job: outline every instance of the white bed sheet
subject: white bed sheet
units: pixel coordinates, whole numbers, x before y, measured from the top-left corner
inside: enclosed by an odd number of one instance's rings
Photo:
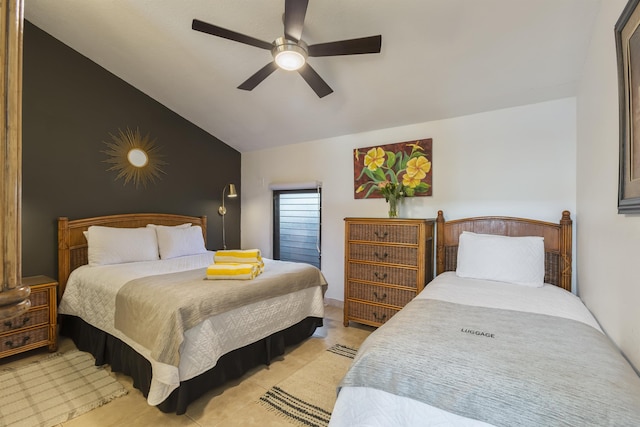
[[[421,299],[436,299],[459,304],[529,312],[550,315],[580,321],[602,331],[594,317],[578,297],[558,287],[547,284],[539,288],[529,287],[494,281],[460,278],[453,272],[446,272],[434,278],[416,298]],[[361,387],[343,387],[340,392],[333,410],[329,427],[372,427],[430,426],[480,427],[489,425],[483,422],[456,415],[416,400],[395,395],[379,390]]]
[[[178,368],[155,361],[150,356],[150,351],[130,339],[114,327],[115,300],[119,289],[129,281],[137,278],[206,267],[212,263],[214,251],[209,253],[171,259],[89,267],[84,265],[73,271],[70,276],[58,310],[60,314],[73,315],[125,342],[151,363],[153,376],[147,402],[154,406],[164,401],[180,382],[194,377],[214,367],[221,356],[295,324],[309,316],[324,318],[324,304],[322,287],[309,288],[285,295],[238,308],[214,317],[186,331],[185,339],[180,348],[181,359]],[[269,264],[276,261],[265,259],[265,269],[269,269]],[[224,333],[232,329],[234,334]]]

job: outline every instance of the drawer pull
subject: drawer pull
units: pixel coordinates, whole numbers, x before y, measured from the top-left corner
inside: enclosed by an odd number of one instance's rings
[[[8,328],[12,328],[19,327],[19,325],[15,325],[10,321],[5,321],[4,324],[4,326]],[[22,320],[22,326],[26,325],[30,320],[30,318],[28,317],[24,317]]]
[[[374,271],[374,275],[377,279],[381,280],[385,280],[387,277],[387,273],[379,274],[381,273],[375,272]]]
[[[385,313],[380,316],[375,312],[373,312],[373,315],[376,320],[380,322],[384,322],[387,316],[386,313]]]
[[[374,252],[374,255],[380,260],[384,260],[388,257],[388,253],[385,252],[385,253],[381,255],[377,252]]]
[[[380,232],[376,230],[374,233],[377,238],[382,239],[386,238],[388,235],[388,231]]]
[[[387,295],[385,292],[382,296],[382,297],[379,296],[375,290],[373,293],[373,294],[375,298],[379,301],[382,301],[386,299]]]
[[[21,343],[16,343],[14,346],[14,342],[10,340],[6,341],[5,344],[7,347],[11,348],[15,348],[20,346],[24,346],[30,339],[30,337],[28,336],[23,337],[23,338]]]

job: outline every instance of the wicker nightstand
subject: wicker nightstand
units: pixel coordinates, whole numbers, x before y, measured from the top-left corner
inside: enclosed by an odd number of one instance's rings
[[[30,309],[23,315],[0,322],[0,358],[9,356],[40,347],[47,346],[52,352],[57,350],[57,290],[58,282],[46,276],[23,277],[22,284],[31,287],[30,297],[31,305]]]
[[[433,240],[435,219],[397,219],[345,218],[345,292],[344,325],[348,326],[350,320],[374,326],[382,325],[420,292],[433,277]]]

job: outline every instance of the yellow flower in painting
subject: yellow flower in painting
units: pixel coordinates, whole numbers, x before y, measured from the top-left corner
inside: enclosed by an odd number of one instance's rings
[[[420,180],[426,177],[426,174],[430,171],[431,167],[431,162],[424,156],[421,156],[410,159],[407,163],[406,168],[406,174],[413,178]]]
[[[420,141],[416,141],[416,143],[411,143],[406,145],[412,147],[413,151],[418,151],[416,150],[424,151],[424,150],[420,145]]]
[[[404,186],[411,188],[414,188],[421,183],[421,178],[417,178],[416,176],[411,176],[407,173],[406,172],[403,176],[402,182]]]
[[[366,153],[364,160],[364,164],[370,171],[374,172],[380,167],[384,164],[385,153],[383,149],[379,147],[373,148]]]
[[[355,151],[354,149],[354,154],[356,162],[357,161],[359,161],[359,155],[360,153],[358,149],[356,149]]]
[[[364,189],[364,185],[361,185],[357,188],[356,193],[359,193],[363,191]]]

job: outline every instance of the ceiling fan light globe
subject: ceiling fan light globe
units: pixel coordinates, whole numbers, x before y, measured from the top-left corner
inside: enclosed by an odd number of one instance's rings
[[[274,42],[274,46],[272,53],[275,61],[279,68],[290,71],[297,70],[304,66],[307,56],[306,46],[303,41],[296,42],[283,38],[279,38]]]
[[[290,71],[296,70],[302,67],[305,63],[305,58],[300,54],[296,52],[292,51],[285,51],[277,54],[275,58],[276,64],[282,69]]]

